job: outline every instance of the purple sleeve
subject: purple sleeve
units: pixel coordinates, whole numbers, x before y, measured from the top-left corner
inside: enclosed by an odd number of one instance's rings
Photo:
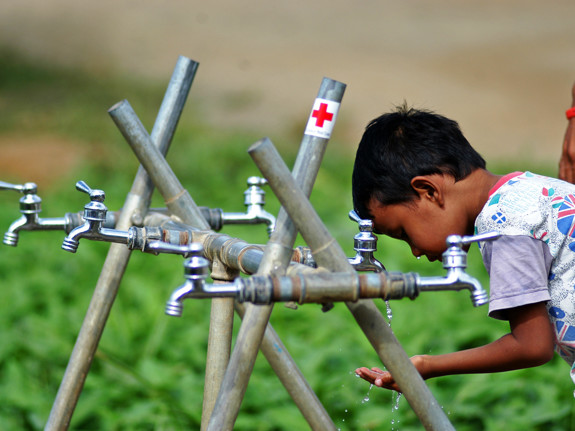
[[[506,320],[505,315],[506,310],[524,305],[548,301],[550,297],[548,289],[548,279],[552,261],[552,257],[549,251],[547,244],[540,240],[527,236],[503,236],[497,240],[484,243],[482,249],[483,260],[490,277],[490,291],[489,316],[501,320]]]

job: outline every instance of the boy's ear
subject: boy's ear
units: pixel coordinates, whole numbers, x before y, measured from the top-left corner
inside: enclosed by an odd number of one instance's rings
[[[439,205],[443,205],[444,196],[441,180],[442,176],[434,175],[426,175],[422,176],[417,176],[411,179],[411,185],[413,189],[414,189],[421,199],[426,199],[432,202],[437,202]]]

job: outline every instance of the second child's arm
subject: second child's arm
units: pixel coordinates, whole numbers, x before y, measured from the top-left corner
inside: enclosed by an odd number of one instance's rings
[[[541,365],[547,362],[553,357],[554,347],[554,335],[545,304],[541,302],[508,310],[508,317],[511,332],[489,344],[475,348],[441,355],[419,355],[411,358],[413,363],[424,379],[455,374],[487,373],[507,371]],[[357,375],[377,386],[400,391],[390,373],[382,371],[377,368],[368,369],[363,367],[356,370]]]

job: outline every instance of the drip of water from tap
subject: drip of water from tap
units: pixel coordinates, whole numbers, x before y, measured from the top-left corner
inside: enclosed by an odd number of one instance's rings
[[[391,306],[388,300],[386,300],[385,303],[386,303],[387,313],[387,317],[389,326],[391,326],[391,322],[393,315],[392,311]]]
[[[362,402],[362,404],[370,401],[370,399],[369,394],[373,386],[373,384],[370,384],[370,386],[367,393],[363,399]]]

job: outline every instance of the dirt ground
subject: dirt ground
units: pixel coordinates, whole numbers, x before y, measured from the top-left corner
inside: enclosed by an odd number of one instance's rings
[[[0,43],[35,58],[62,64],[167,81],[179,54],[201,62],[188,103],[200,104],[203,119],[219,127],[242,127],[279,141],[287,130],[304,125],[323,76],[348,84],[333,137],[354,147],[367,121],[404,100],[416,106],[429,108],[458,120],[469,140],[488,159],[504,157],[514,160],[528,159],[554,162],[558,159],[566,122],[563,111],[570,106],[570,88],[575,79],[575,2],[571,0],[538,1],[534,0],[434,1],[365,0],[357,2],[333,0],[275,2],[254,0],[207,2],[203,1],[101,0],[94,2],[72,2],[64,0],[9,0],[0,2]]]

